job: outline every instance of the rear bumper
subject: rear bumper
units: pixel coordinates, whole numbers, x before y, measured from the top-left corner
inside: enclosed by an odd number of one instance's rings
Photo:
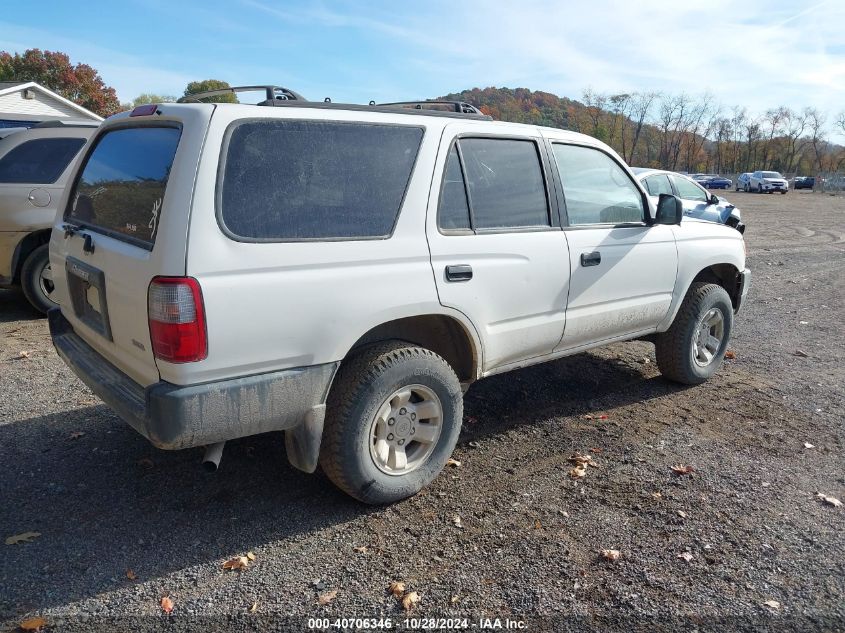
[[[738,282],[739,286],[737,296],[736,307],[735,305],[734,314],[738,313],[746,298],[751,284],[751,270],[747,268],[739,273],[738,278]]]
[[[81,380],[125,421],[154,445],[163,449],[178,449],[205,445],[260,433],[282,430],[292,431],[286,440],[288,455],[294,465],[310,472],[316,467],[316,454],[321,436],[328,390],[339,363],[330,363],[190,386],[180,386],[161,381],[145,388],[135,382],[106,360],[76,334],[58,308],[49,312],[49,326],[54,345],[59,355]]]

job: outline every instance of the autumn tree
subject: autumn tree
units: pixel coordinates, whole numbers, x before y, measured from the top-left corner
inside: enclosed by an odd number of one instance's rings
[[[183,96],[188,96],[203,92],[224,89],[232,87],[226,82],[221,80],[211,79],[197,81],[188,83]],[[238,103],[238,99],[234,93],[227,93],[210,97],[203,100],[208,102],[227,103]]]
[[[28,49],[23,54],[0,51],[0,81],[33,81],[49,89],[83,107],[101,116],[106,117],[119,111],[120,104],[114,89],[106,85],[96,70],[84,63],[72,64],[68,55],[60,52],[42,51],[38,49]]]

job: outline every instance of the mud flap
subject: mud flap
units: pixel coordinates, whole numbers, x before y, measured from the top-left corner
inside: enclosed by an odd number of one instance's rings
[[[309,410],[301,424],[285,431],[285,443],[288,459],[292,466],[307,473],[313,473],[317,467],[326,410],[326,406],[324,404],[315,406]]]

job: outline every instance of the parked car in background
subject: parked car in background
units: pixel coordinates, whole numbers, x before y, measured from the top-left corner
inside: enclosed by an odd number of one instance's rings
[[[58,354],[89,387],[150,442],[165,449],[207,446],[206,461],[219,461],[224,440],[283,429],[288,458],[295,467],[313,473],[318,466],[341,490],[366,503],[389,503],[420,492],[444,468],[459,438],[463,416],[463,393],[475,380],[615,342],[653,336],[658,366],[664,376],[684,384],[701,384],[719,370],[750,281],[742,235],[727,226],[684,218],[680,199],[665,194],[655,206],[619,156],[603,142],[574,132],[493,120],[459,101],[450,112],[425,111],[422,104],[355,105],[266,100],[270,104],[170,103],[139,107],[106,120],[89,146],[61,200],[49,247],[60,307],[50,311],[50,331]]]
[[[52,297],[54,288],[48,254],[48,243],[59,200],[69,177],[72,165],[83,147],[98,126],[99,122],[58,119],[40,123],[31,128],[17,131],[0,140],[0,288],[20,286],[29,302],[38,310],[44,313],[56,305]]]
[[[733,183],[732,180],[722,176],[714,174],[708,174],[704,180],[698,183],[708,189],[729,189]]]
[[[750,178],[752,174],[749,172],[738,174],[738,176],[735,185],[735,191],[743,190],[748,193],[749,189]]]
[[[779,172],[769,171],[754,171],[749,180],[749,190],[753,192],[762,193],[771,193],[776,191],[782,194],[787,194],[789,188],[787,180]]]
[[[801,189],[813,189],[815,185],[815,177],[811,176],[794,176],[792,184],[792,188],[796,190]]]
[[[685,217],[725,224],[737,229],[740,233],[744,233],[745,226],[741,221],[741,211],[730,203],[705,190],[701,185],[690,178],[674,172],[643,168],[633,168],[632,171],[655,202],[659,199],[660,194],[669,194],[678,196],[682,200]]]

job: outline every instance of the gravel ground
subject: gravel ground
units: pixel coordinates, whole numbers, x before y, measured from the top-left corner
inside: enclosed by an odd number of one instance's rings
[[[526,630],[560,630],[596,627],[626,630],[845,630],[845,511],[817,499],[818,492],[845,500],[845,370],[842,362],[845,326],[845,198],[794,192],[786,196],[728,194],[743,210],[753,282],[750,299],[738,318],[732,348],[736,356],[706,385],[688,389],[665,381],[656,370],[653,346],[643,342],[622,344],[482,381],[467,392],[464,428],[453,466],[420,495],[391,507],[367,508],[335,490],[322,475],[304,475],[287,465],[280,433],[228,443],[220,471],[211,476],[198,467],[202,451],[159,452],[119,420],[74,377],[52,350],[45,321],[28,310],[20,293],[0,291],[0,537],[38,531],[32,542],[3,546],[0,571],[0,630],[14,629],[24,618],[43,617],[51,630],[307,629],[307,617],[390,618],[394,626],[404,626],[405,612],[386,587],[397,579],[422,598],[411,615],[468,618],[467,626],[478,629],[484,616],[522,622]],[[582,480],[570,479],[568,457],[577,451],[592,455],[596,464]],[[251,551],[256,556],[245,571],[223,571],[222,562]],[[693,465],[690,475],[674,475],[672,465]],[[619,561],[604,560],[602,549],[620,550]],[[159,604],[165,595],[175,604],[168,617]]]

